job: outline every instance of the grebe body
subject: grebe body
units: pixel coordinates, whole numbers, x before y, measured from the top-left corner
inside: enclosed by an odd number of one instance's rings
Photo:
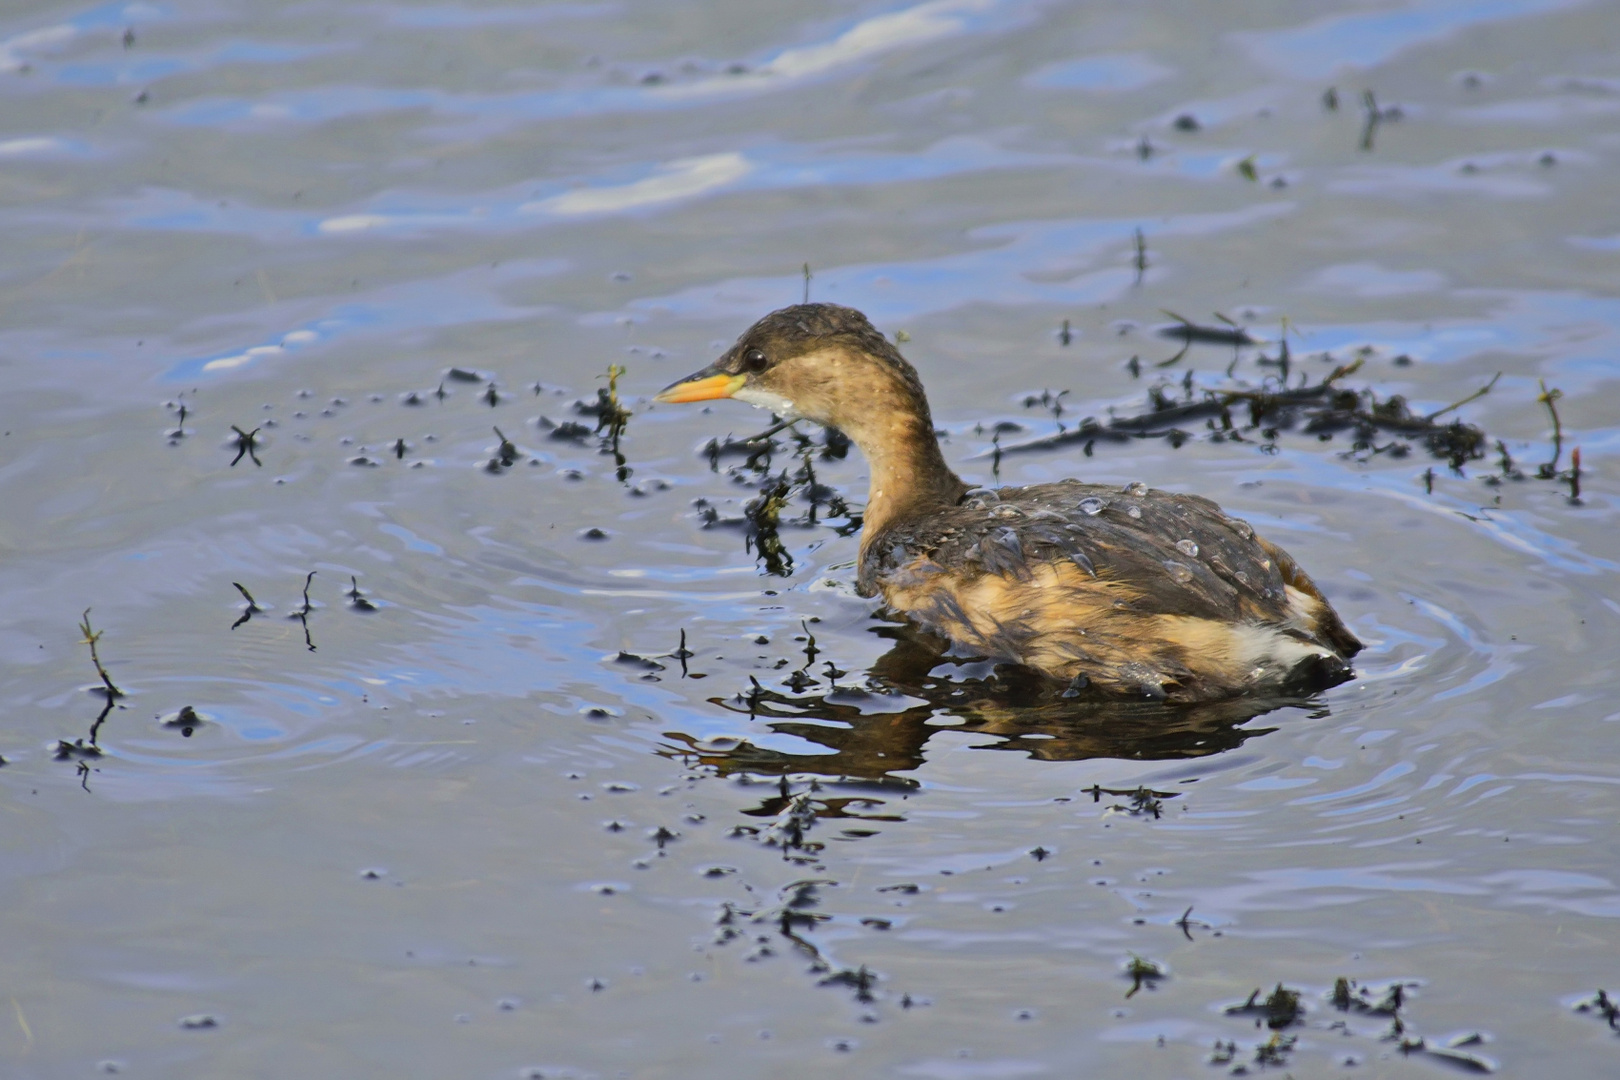
[[[860,543],[858,588],[968,653],[1019,665],[1100,692],[1184,702],[1207,701],[1248,693],[1307,693],[1352,678],[1349,660],[1361,647],[1307,575],[1283,551],[1205,498],[1128,485],[1122,488],[1070,480],[1022,487],[972,489],[948,468],[939,449],[923,387],[915,370],[859,311],[827,303],[780,309],[757,322],[714,364],[663,390],[658,401],[683,402],[730,398],[841,429],[861,449],[872,471]]]

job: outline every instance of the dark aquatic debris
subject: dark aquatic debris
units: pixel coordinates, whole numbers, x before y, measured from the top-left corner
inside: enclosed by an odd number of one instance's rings
[[[845,969],[824,978],[817,984],[823,986],[838,985],[852,988],[855,992],[855,999],[862,1003],[872,1003],[875,999],[873,990],[879,978],[863,964],[856,970]]]
[[[1243,1004],[1227,1007],[1224,1011],[1226,1015],[1256,1016],[1257,1027],[1262,1019],[1271,1030],[1280,1030],[1301,1021],[1305,1013],[1299,991],[1285,987],[1279,982],[1273,991],[1262,1000],[1262,990],[1256,989]]]
[[[117,687],[99,658],[98,643],[104,632],[93,630],[90,621],[91,608],[86,608],[82,616],[79,628],[83,636],[80,643],[89,647],[93,665],[103,684],[101,691],[109,701],[125,696],[124,691]]]
[[[1247,329],[1237,324],[1223,315],[1216,313],[1216,318],[1226,325],[1220,326],[1201,325],[1166,309],[1165,313],[1177,322],[1158,328],[1157,332],[1160,336],[1192,343],[1240,346],[1256,344],[1256,340],[1248,333]]]
[[[1143,988],[1156,989],[1156,983],[1168,977],[1165,969],[1157,962],[1132,954],[1124,967],[1124,976],[1132,980],[1132,986],[1125,996],[1128,1001]]]
[[[486,464],[485,470],[494,473],[498,473],[514,464],[519,453],[517,446],[505,436],[498,426],[492,429],[499,439],[499,443],[495,453]]]
[[[233,581],[233,585],[247,602],[242,614],[231,626],[232,630],[251,620],[254,615],[260,613],[266,609],[258,604],[250,592],[240,583]]]
[[[1306,1027],[1319,1032],[1335,1033],[1334,1043],[1346,1039],[1375,1039],[1403,1057],[1420,1056],[1473,1075],[1495,1073],[1498,1063],[1477,1049],[1490,1041],[1490,1035],[1476,1029],[1442,1040],[1429,1040],[1413,1031],[1404,1012],[1410,1002],[1408,992],[1419,984],[1400,980],[1376,988],[1357,984],[1355,980],[1339,977],[1322,1000],[1335,1012],[1388,1020],[1388,1025],[1380,1034],[1350,1024],[1344,1019],[1334,1019],[1331,1013],[1314,1023],[1309,1020],[1304,992],[1279,984],[1268,994],[1256,989],[1245,1002],[1222,1009],[1226,1016],[1252,1018],[1255,1027],[1270,1029],[1270,1037],[1253,1047],[1253,1064],[1259,1068],[1287,1064],[1296,1047],[1321,1049],[1297,1042],[1300,1036],[1287,1033],[1287,1029]],[[1240,1053],[1236,1040],[1216,1043],[1211,1064],[1235,1064]],[[1247,1071],[1247,1065],[1234,1065],[1234,1075]],[[1343,1064],[1357,1064],[1359,1059],[1353,1056],[1341,1060]]]
[[[1538,467],[1536,474],[1539,479],[1563,479],[1569,486],[1569,502],[1573,505],[1581,505],[1580,479],[1582,474],[1582,465],[1580,447],[1574,448],[1571,453],[1571,468],[1566,472],[1561,472],[1559,466],[1562,456],[1564,433],[1556,404],[1564,394],[1557,388],[1548,388],[1544,381],[1540,381],[1540,392],[1536,400],[1547,407],[1553,426],[1553,458]]]
[[[1373,151],[1375,136],[1379,125],[1385,122],[1395,122],[1401,120],[1404,116],[1403,110],[1397,106],[1380,106],[1373,91],[1369,89],[1363,91],[1361,99],[1365,116],[1365,120],[1359,147],[1363,151]]]
[[[82,787],[88,792],[88,775],[91,770],[85,759],[101,757],[102,752],[98,746],[99,731],[115,707],[125,708],[117,702],[128,695],[115,684],[99,656],[98,644],[104,632],[93,630],[90,620],[91,608],[87,608],[83,614],[78,628],[82,634],[81,643],[89,647],[93,666],[102,684],[89,691],[104,698],[104,704],[91,725],[86,738],[69,742],[59,739],[55,752],[56,760],[78,760]]]
[[[756,553],[768,574],[790,576],[794,563],[779,535],[783,509],[795,498],[807,507],[805,514],[788,520],[793,525],[814,526],[827,519],[844,519],[832,528],[841,535],[849,535],[861,529],[861,518],[853,514],[840,492],[819,480],[814,462],[844,459],[851,445],[846,435],[832,428],[823,428],[819,442],[787,421],[781,421],[747,439],[710,440],[699,450],[717,472],[722,458],[739,455],[745,457],[743,464],[727,466],[726,473],[739,483],[759,482],[759,495],[747,504],[742,517],[725,517],[706,499],[693,500],[702,527],[739,526],[746,528],[745,549]],[[770,475],[776,455],[790,453],[799,461],[796,469],[783,469],[775,476]],[[787,431],[791,439],[777,437]]]
[[[1595,1015],[1604,1021],[1611,1030],[1620,1032],[1620,1006],[1609,996],[1605,990],[1600,988],[1592,998],[1578,1002],[1573,1009],[1578,1013]]]
[[[230,464],[232,468],[246,455],[251,459],[256,467],[262,467],[262,463],[255,453],[260,446],[257,436],[261,428],[256,427],[250,431],[244,431],[234,423],[231,427],[236,436],[232,443],[237,452]]]
[[[537,422],[540,428],[547,431],[549,438],[559,441],[583,442],[593,434],[593,430],[590,426],[573,421],[556,422],[545,416],[540,416]]]
[[[351,609],[360,612],[372,612],[377,610],[377,605],[362,594],[358,586],[357,578],[351,574],[351,589],[345,594],[349,599]]]
[[[201,727],[206,721],[191,705],[184,705],[178,712],[162,721],[164,728],[180,731],[183,737],[190,738],[197,728]]]
[[[748,523],[747,547],[756,553],[758,560],[771,575],[789,577],[793,570],[793,559],[780,538],[778,530],[781,510],[786,505],[792,486],[785,471],[782,475],[765,486],[757,497],[748,504],[744,512]]]
[[[169,445],[176,445],[190,433],[184,426],[188,415],[188,405],[185,401],[170,402],[168,406],[177,412],[177,420],[175,428],[167,432],[165,436],[169,441]]]
[[[302,607],[292,612],[289,617],[300,622],[303,628],[304,638],[308,651],[316,651],[316,647],[313,643],[308,622],[308,615],[315,609],[309,597],[310,585],[316,575],[316,571],[309,571],[303,586],[302,595],[303,602]]]
[[[598,438],[600,453],[612,456],[616,464],[615,476],[622,483],[627,482],[632,472],[621,449],[621,441],[632,414],[619,398],[616,382],[626,371],[621,365],[611,364],[606,373],[607,385],[598,389],[595,399],[574,401],[573,408],[576,414],[595,419],[594,427],[575,421],[554,421],[544,416],[539,417],[537,423],[553,439],[584,444],[593,436]],[[535,392],[540,393],[541,384],[535,383]]]
[[[1274,446],[1280,431],[1296,430],[1325,440],[1343,431],[1352,434],[1351,456],[1386,453],[1399,458],[1411,449],[1402,439],[1421,440],[1429,451],[1455,469],[1484,455],[1487,440],[1483,429],[1458,419],[1442,422],[1440,417],[1488,391],[1496,380],[1467,398],[1428,415],[1414,413],[1400,394],[1381,400],[1373,390],[1340,388],[1337,382],[1359,370],[1362,360],[1338,366],[1316,384],[1297,386],[1238,387],[1194,392],[1190,379],[1184,379],[1181,400],[1169,397],[1163,384],[1150,388],[1147,410],[1132,416],[1087,417],[1076,426],[1039,438],[1016,443],[1000,443],[976,457],[1001,456],[1046,451],[1078,444],[1090,451],[1093,444],[1162,437],[1176,447],[1193,437],[1197,426],[1213,441],[1260,441],[1262,448]],[[1380,436],[1396,437],[1380,442]]]

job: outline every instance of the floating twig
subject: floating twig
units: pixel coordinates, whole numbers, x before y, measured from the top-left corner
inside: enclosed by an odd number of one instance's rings
[[[258,447],[257,434],[261,430],[258,426],[249,432],[245,432],[239,427],[233,424],[231,428],[236,434],[235,446],[238,452],[229,465],[233,467],[246,455],[252,460],[256,467],[262,467],[262,463],[257,456],[256,451]]]
[[[1226,324],[1225,328],[1197,324],[1173,311],[1161,309],[1167,315],[1176,321],[1175,325],[1160,327],[1157,332],[1161,337],[1178,338],[1189,343],[1219,344],[1237,346],[1251,345],[1257,343],[1247,330],[1223,314],[1216,312],[1214,317]]]
[[[88,645],[95,669],[103,683],[105,696],[110,700],[125,696],[124,692],[114,683],[99,657],[97,645],[103,632],[92,630],[89,616],[92,609],[86,608],[78,627],[83,635],[81,643]]]
[[[1370,152],[1374,147],[1374,138],[1379,125],[1386,121],[1392,122],[1401,119],[1403,114],[1400,108],[1395,106],[1385,107],[1379,106],[1374,93],[1371,89],[1363,91],[1361,100],[1365,114],[1365,122],[1360,143],[1360,150]]]
[[[233,630],[250,620],[254,614],[261,613],[264,609],[257,604],[253,596],[241,583],[233,582],[234,586],[247,602],[247,606],[238,620],[232,624],[231,629]]]
[[[498,426],[492,429],[500,441],[494,458],[492,458],[489,464],[492,468],[497,465],[501,468],[510,468],[514,463],[519,451],[515,444],[510,441]]]
[[[308,614],[314,610],[309,595],[309,587],[317,571],[310,571],[307,576],[303,588],[303,605],[301,609],[293,613],[293,617],[298,619],[303,627],[305,643],[309,651],[316,651],[316,647],[313,643],[307,619]]]
[[[1540,391],[1537,400],[1546,405],[1554,426],[1553,440],[1554,444],[1554,455],[1552,459],[1538,468],[1538,477],[1542,479],[1551,479],[1557,476],[1562,453],[1563,435],[1561,421],[1555,404],[1564,394],[1559,388],[1547,388],[1544,380],[1538,380]]]
[[[1432,422],[1437,418],[1462,406],[1480,398],[1488,394],[1502,376],[1502,372],[1497,372],[1488,383],[1471,394],[1441,409],[1427,415],[1425,419]]]

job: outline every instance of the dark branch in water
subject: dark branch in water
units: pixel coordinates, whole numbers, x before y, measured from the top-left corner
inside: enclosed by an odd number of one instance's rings
[[[1480,428],[1457,420],[1443,424],[1434,419],[1458,406],[1451,406],[1427,417],[1412,413],[1403,397],[1396,395],[1381,401],[1373,391],[1342,389],[1334,384],[1360,369],[1361,359],[1338,366],[1318,384],[1290,387],[1269,383],[1261,389],[1204,390],[1195,398],[1190,377],[1181,381],[1184,398],[1178,402],[1166,393],[1167,383],[1149,389],[1149,409],[1137,415],[1099,420],[1089,416],[1077,426],[1044,437],[1010,445],[996,443],[977,457],[993,457],[1048,450],[1079,443],[1089,449],[1096,442],[1121,442],[1141,438],[1164,438],[1176,447],[1194,436],[1183,426],[1202,421],[1210,439],[1217,441],[1247,441],[1248,433],[1258,431],[1264,440],[1260,447],[1274,454],[1279,432],[1295,428],[1324,440],[1343,430],[1353,434],[1349,456],[1386,453],[1394,457],[1404,456],[1411,448],[1398,438],[1383,444],[1376,442],[1380,434],[1422,439],[1429,450],[1458,471],[1466,462],[1483,456],[1487,438]],[[1275,359],[1261,358],[1272,367],[1287,362],[1286,342]]]
[[[773,441],[773,436],[793,426],[798,420],[781,420],[763,431],[740,440],[727,435],[724,440],[712,439],[704,445],[703,452],[710,464],[711,471],[718,471],[720,460],[725,457],[744,455],[747,459],[747,467],[754,468],[757,460],[762,457],[768,460],[771,453],[778,448]]]

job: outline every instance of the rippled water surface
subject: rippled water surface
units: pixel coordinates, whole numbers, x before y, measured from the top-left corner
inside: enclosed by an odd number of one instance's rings
[[[1620,985],[1620,764],[1616,764],[1620,452],[1620,20],[1604,2],[1072,3],[996,0],[590,3],[11,2],[0,13],[0,702],[0,1061],[7,1076],[928,1077],[1295,1075],[1611,1075],[1620,1039],[1583,1000]],[[911,671],[905,634],[854,593],[851,519],[865,497],[864,462],[787,442],[768,463],[702,449],[770,422],[741,404],[650,406],[650,396],[803,292],[865,309],[921,369],[950,463],[978,484],[1078,477],[1205,493],[1291,550],[1367,643],[1354,680],[1310,702],[1183,714],[1038,701],[974,664]],[[1430,414],[1495,383],[1452,413],[1488,432],[1487,454],[1452,470],[1417,438],[1250,429],[1242,439],[1134,439],[1021,454],[997,450],[1213,388],[1311,383],[1360,358],[1341,385]],[[782,514],[787,575],[763,566],[741,515],[773,476],[805,477],[831,490],[794,485]],[[1157,334],[1167,315],[1247,325],[1257,345],[1181,344]],[[615,454],[596,408],[613,365],[626,421]],[[1273,1032],[1261,1005],[1280,983],[1305,1011]],[[108,704],[78,623],[87,609],[99,659],[123,694]]]

